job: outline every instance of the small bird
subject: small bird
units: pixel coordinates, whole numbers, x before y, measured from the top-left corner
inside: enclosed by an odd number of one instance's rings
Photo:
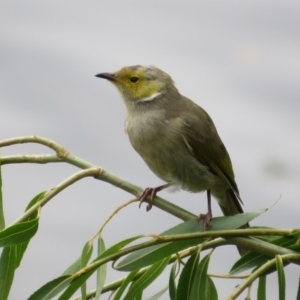
[[[199,216],[203,221],[205,230],[209,225],[212,217],[211,204],[211,194],[216,198],[224,215],[228,216],[243,213],[240,196],[229,155],[219,136],[215,126],[212,120],[205,110],[189,99],[179,93],[171,77],[163,71],[153,66],[145,66],[137,65],[123,68],[114,73],[99,73],[96,77],[107,79],[115,85],[120,92],[126,107],[127,113],[125,128],[131,144],[152,171],[167,184],[158,187],[145,189],[140,198],[141,204],[147,196],[151,196],[152,201],[158,192],[170,186],[175,186],[193,193],[207,191],[208,207],[208,212]],[[151,210],[151,204],[147,205],[147,210]]]

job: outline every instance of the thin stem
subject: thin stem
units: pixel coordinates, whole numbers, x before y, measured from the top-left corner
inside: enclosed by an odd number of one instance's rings
[[[215,236],[215,237],[225,235],[225,236],[244,235],[246,236],[249,235],[248,229],[240,229],[226,232],[217,231],[193,233],[191,234],[182,234],[166,236],[161,236],[157,239],[152,239],[152,240],[128,247],[123,249],[118,252],[98,260],[94,262],[72,275],[73,279],[78,277],[96,268],[109,261],[118,259],[119,258],[134,251],[146,248],[152,246],[173,241],[180,240],[184,240],[194,238],[204,238],[208,237]],[[271,245],[275,248],[270,247],[270,251],[273,255],[280,254],[278,255],[290,254],[288,255],[296,254],[294,262],[300,265],[300,255],[295,252],[291,250],[280,247],[279,246]],[[274,234],[275,230],[270,230],[270,234]],[[255,232],[255,236],[259,234],[258,232]],[[271,244],[265,243],[269,246]]]
[[[27,143],[36,143],[41,144],[54,150],[55,151],[58,158],[62,158],[66,156],[68,152],[64,149],[61,145],[54,141],[49,139],[37,136],[27,136],[25,137],[18,137],[0,141],[0,148],[2,147],[6,147],[11,145]]]
[[[16,144],[25,143],[38,143],[49,147],[55,151],[56,155],[50,155],[32,156],[28,155],[24,156],[4,157],[0,157],[0,164],[17,163],[23,162],[30,163],[64,162],[68,163],[83,169],[95,168],[99,170],[98,174],[93,175],[96,178],[109,183],[130,193],[137,197],[140,196],[143,190],[139,187],[101,168],[97,168],[92,164],[71,154],[60,145],[55,142],[45,138],[36,136],[28,136],[9,139],[0,142],[0,147],[4,147]],[[292,252],[283,252],[282,248],[259,240],[229,236],[225,238],[229,238],[232,243],[260,253],[270,255],[272,256],[278,254],[289,254]],[[185,221],[198,217],[197,216],[161,198],[156,196],[153,205]],[[60,191],[71,184],[65,181],[49,192],[48,192],[43,200],[45,203]],[[45,205],[41,201],[32,207],[15,222],[20,222],[24,220],[37,209],[40,205]],[[146,200],[148,203],[152,200],[148,196]],[[74,178],[76,182],[79,178]],[[91,175],[84,175],[87,176],[93,176]],[[292,251],[287,249],[283,250]],[[280,250],[281,252],[276,252]]]
[[[243,275],[238,275],[222,274],[216,274],[208,273],[207,275],[214,278],[231,279],[244,279],[249,277],[249,274]]]
[[[43,164],[50,163],[65,162],[80,168],[83,169],[91,168],[96,166],[86,161],[67,152],[64,152],[65,156],[58,157],[55,155],[19,155],[0,157],[0,163],[1,165],[17,163],[34,163]],[[128,192],[137,197],[141,195],[143,190],[142,188],[127,181],[101,168],[101,173],[97,176],[95,178],[109,183],[115,186]],[[186,221],[197,217],[197,216],[178,206],[171,203],[164,199],[160,197],[156,196],[154,201],[152,204],[162,210],[167,212],[180,219]],[[24,142],[25,138],[12,139],[6,141],[0,142],[0,147],[9,145],[8,141],[11,143],[16,140]],[[147,197],[144,202],[151,202],[151,197]],[[38,137],[35,137],[34,142],[38,143]]]
[[[102,290],[102,294],[111,291],[118,289],[126,278],[127,277],[124,277],[119,279],[104,286]],[[216,239],[213,241],[207,242],[203,245],[202,249],[203,251],[209,249],[214,248],[218,246],[226,245],[229,243],[225,240],[221,239]],[[189,256],[199,249],[199,248],[198,244],[197,246],[191,247],[180,252],[180,257],[183,258]],[[147,271],[149,267],[145,267],[140,270],[135,276],[132,281],[136,280],[137,279],[141,276]],[[92,299],[95,295],[97,290],[93,290],[88,293],[89,298],[87,299]],[[173,254],[175,255],[172,255],[169,264],[170,264],[177,260],[178,259],[177,254]],[[81,300],[81,296],[74,299],[72,300]]]
[[[56,195],[67,187],[71,185],[81,179],[85,177],[93,176],[97,176],[101,171],[101,169],[93,167],[95,168],[93,168],[88,169],[79,171],[68,178],[46,193],[42,200],[38,202],[29,209],[20,217],[12,223],[12,225],[23,222],[25,220],[31,215],[39,208],[43,206],[49,201]]]
[[[129,205],[139,200],[138,198],[134,198],[124,203],[116,208],[109,216],[104,222],[100,228],[97,232],[90,240],[96,239],[95,238],[99,235],[101,235],[104,228],[108,223],[120,210]]]
[[[273,267],[276,266],[276,258],[274,258],[266,263],[260,267],[255,271],[243,282],[238,286],[234,292],[229,295],[226,299],[229,300],[233,300],[235,299],[250,285],[259,277],[263,275],[269,270]],[[282,255],[281,257],[283,261],[293,261],[297,260],[300,261],[300,254],[296,253],[292,254]]]

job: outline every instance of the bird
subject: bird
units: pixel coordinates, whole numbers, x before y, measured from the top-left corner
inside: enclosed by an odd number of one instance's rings
[[[98,73],[96,77],[106,79],[116,86],[124,101],[127,113],[125,124],[125,128],[131,144],[135,150],[142,158],[154,174],[164,181],[164,184],[153,188],[146,188],[140,196],[140,206],[149,195],[151,200],[146,209],[150,210],[155,197],[158,192],[169,187],[174,187],[194,193],[207,192],[208,212],[198,216],[203,220],[204,230],[209,226],[212,218],[211,195],[216,199],[224,215],[228,216],[243,213],[242,202],[236,181],[230,157],[223,143],[211,118],[205,110],[194,102],[181,94],[176,87],[170,75],[155,66],[134,65],[124,67],[113,73]]]

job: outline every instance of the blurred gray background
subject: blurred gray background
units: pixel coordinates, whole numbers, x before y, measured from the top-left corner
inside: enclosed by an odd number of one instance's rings
[[[2,0],[0,4],[0,100],[1,140],[19,136],[38,135],[53,139],[74,154],[143,187],[159,185],[161,181],[155,177],[131,147],[123,129],[125,109],[117,90],[109,83],[94,77],[96,73],[114,71],[126,65],[154,65],[171,74],[181,93],[197,102],[211,115],[230,154],[246,211],[254,211],[268,206],[280,198],[276,206],[251,224],[285,228],[299,228],[300,163],[299,159],[300,59],[299,1],[169,1],[163,0],[141,1],[136,0],[96,1],[14,1]],[[89,178],[77,183],[61,193],[43,208],[39,231],[30,244],[21,266],[17,271],[10,299],[25,299],[43,284],[57,276],[80,255],[83,245],[97,230],[113,209],[130,199],[131,195],[106,183]],[[24,165],[4,165],[3,170],[5,212],[7,224],[13,222],[23,211],[30,200],[38,193],[54,186],[75,172],[77,168],[64,164]],[[103,231],[107,247],[123,238],[142,233],[159,233],[181,222],[156,208],[148,213],[134,204],[120,212]],[[173,193],[164,192],[160,195],[196,214],[206,211],[205,194]],[[214,253],[210,267],[211,273],[226,273],[238,256],[233,246]],[[53,153],[48,149],[39,145],[29,144],[3,148],[2,155]],[[299,278],[299,268],[291,266],[287,268],[287,299],[294,299]],[[239,281],[215,280],[220,299],[224,299]],[[159,281],[145,292],[145,300],[168,282],[168,274],[164,274]],[[268,283],[268,299],[277,299],[277,283],[275,275]],[[122,277],[123,273],[109,272],[108,281]],[[214,200],[213,211],[215,216],[222,215]],[[167,293],[162,299],[169,299]],[[95,287],[91,281],[89,288]],[[253,288],[253,300],[256,292]]]

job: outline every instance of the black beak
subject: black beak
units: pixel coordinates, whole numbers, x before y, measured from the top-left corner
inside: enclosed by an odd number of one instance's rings
[[[100,73],[96,75],[95,76],[95,77],[102,78],[112,81],[116,81],[116,78],[114,74],[110,73]]]

